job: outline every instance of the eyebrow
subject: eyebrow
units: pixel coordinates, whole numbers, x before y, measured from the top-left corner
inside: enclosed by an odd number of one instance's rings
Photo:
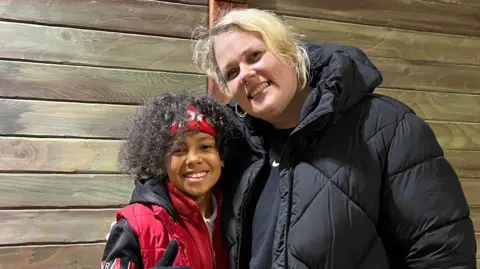
[[[240,55],[243,57],[249,52],[255,49],[254,48],[254,47],[250,45],[250,46],[247,47],[241,51]],[[221,68],[222,73],[224,73],[224,71],[228,71],[233,64],[232,62],[228,62],[227,65],[225,65],[224,69]]]
[[[197,139],[197,142],[202,142],[206,140],[216,141],[214,140],[216,139],[206,136],[202,136],[202,137]]]

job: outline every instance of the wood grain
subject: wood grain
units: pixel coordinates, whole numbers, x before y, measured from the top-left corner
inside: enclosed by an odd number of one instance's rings
[[[480,178],[461,178],[460,180],[466,197],[467,197],[468,202],[470,207],[474,207],[477,208],[479,215],[480,213]],[[480,226],[478,230],[480,231]]]
[[[480,207],[471,207],[470,210],[470,216],[473,222],[474,228],[476,232],[480,232]]]
[[[381,72],[384,79],[382,85],[384,87],[402,89],[412,89],[442,92],[448,92],[465,93],[480,94],[480,66],[455,65],[423,62],[406,60],[372,57],[371,59],[376,66]]]
[[[455,170],[458,176],[462,178],[480,178],[480,162],[477,160],[480,160],[480,151],[454,150],[445,150],[444,153],[446,158],[450,163]]]
[[[338,21],[387,27],[408,29],[469,36],[480,36],[480,14],[479,10],[460,5],[455,6],[426,1],[415,1],[393,0],[386,1],[374,0],[345,0],[329,1],[307,0],[294,1],[290,0],[250,0],[248,6],[275,10],[277,13],[295,16]]]
[[[443,149],[473,150],[480,150],[480,123],[460,123],[448,122],[428,121],[428,123],[433,130],[439,142]]]
[[[139,106],[73,103],[6,99],[0,99],[0,135],[20,135],[25,136],[30,135],[60,137],[110,138],[120,139],[124,137],[124,128],[129,118]],[[480,123],[460,123],[428,120],[440,143],[444,149],[457,149],[480,150]],[[448,106],[443,103],[432,103],[434,107]],[[427,97],[418,97],[418,100],[427,99],[430,93],[419,92],[427,95]],[[426,109],[429,105],[421,103],[422,109]]]
[[[0,96],[7,97],[44,99],[101,102],[110,103],[142,103],[151,96],[174,91],[184,91],[192,93],[206,93],[206,77],[201,75],[161,72],[155,71],[143,71],[74,66],[50,64],[31,63],[11,61],[0,61]]]
[[[101,140],[71,139],[55,139],[33,138],[0,137],[0,171],[44,171],[67,172],[118,172],[117,156],[121,141]]]
[[[0,233],[0,241],[2,245],[19,244],[57,243],[76,242],[91,242],[104,241],[112,223],[115,219],[116,209],[59,209],[57,210],[0,210],[0,225],[5,232]]]
[[[408,91],[404,90],[379,88],[375,90],[375,93],[386,95],[403,102],[409,106],[421,117],[425,119],[432,120],[460,121],[465,122],[480,122],[480,95],[455,94],[451,93],[429,92]]]
[[[71,139],[33,138],[0,137],[0,171],[6,172],[15,171],[44,171],[67,172],[95,172],[99,173],[106,172],[118,172],[117,157],[118,151],[121,141],[101,140]],[[480,178],[480,165],[478,161],[480,158],[480,151],[458,150],[445,150],[445,156],[449,160],[459,176],[460,177],[471,177]]]
[[[22,100],[6,99],[0,99],[0,134],[7,135],[33,135],[56,136],[91,137],[118,138],[123,138],[124,127],[137,108],[136,106],[97,104],[54,102]]]
[[[38,0],[36,1],[8,1],[0,6],[0,19],[4,19],[38,23],[79,27],[85,27],[97,29],[142,33],[190,38],[193,29],[199,25],[208,25],[208,6],[190,5],[157,1],[123,0],[104,0],[100,1],[80,0],[65,0],[53,2],[49,0]]]
[[[32,246],[10,247],[0,247],[0,259],[2,263],[0,268],[5,269],[86,269],[99,268],[101,259],[105,245],[104,243],[96,243],[94,244],[55,245],[43,246]]]
[[[18,174],[0,173],[0,192],[2,195],[0,208],[38,208],[47,207],[52,208],[56,207],[60,208],[65,207],[119,207],[128,204],[132,192],[134,187],[133,179],[125,175],[87,174]]]
[[[192,41],[184,39],[157,37],[99,31],[37,25],[8,22],[0,22],[0,35],[2,39],[0,43],[0,58],[65,63],[84,64],[88,65],[122,67],[183,72],[197,72],[192,62],[192,51],[191,47]]]
[[[480,262],[480,248],[477,247],[477,256],[476,254],[477,260],[477,264],[479,264]],[[476,238],[477,246],[480,245],[480,233],[477,233],[475,234]]]
[[[303,32],[306,36],[308,41],[321,42],[326,42],[359,47],[370,57],[398,58],[399,59],[471,65],[480,65],[480,37],[467,37],[414,31],[354,24],[301,18],[288,16],[284,17],[290,24]]]
[[[188,4],[207,5],[209,4],[209,0],[173,0],[170,2],[176,2]]]
[[[456,5],[471,7],[480,8],[480,1],[476,0],[422,0],[420,1],[431,2],[442,3]]]

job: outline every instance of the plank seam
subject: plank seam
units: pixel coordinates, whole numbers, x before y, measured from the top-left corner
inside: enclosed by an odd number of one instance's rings
[[[64,244],[60,244],[57,242],[58,243],[50,244],[39,244],[41,245],[35,244],[23,246],[17,246],[20,248],[24,248],[29,247],[27,248],[39,247],[43,247],[47,246],[52,247],[67,247],[75,245],[78,246],[93,246],[102,245],[106,244],[104,242],[96,243],[76,243],[70,244],[66,243]],[[12,247],[8,246],[0,246],[0,249],[9,249]]]
[[[114,212],[114,211],[119,209],[122,207],[118,207],[114,208],[106,209],[101,208],[85,209],[38,209],[18,210],[8,210],[2,209],[0,210],[0,214],[5,213],[10,213],[8,214],[24,212],[27,213],[37,213],[58,212],[97,212],[110,211]]]
[[[197,76],[206,78],[205,74],[188,71],[161,70],[159,69],[138,68],[126,67],[122,66],[106,65],[94,65],[65,61],[40,61],[28,59],[10,58],[0,57],[0,61],[10,62],[27,63],[42,65],[40,64],[50,65],[54,65],[60,67],[64,66],[71,67],[97,68],[102,69],[108,69],[113,71],[116,70],[124,71],[124,70],[128,71],[147,72],[160,73],[177,74]]]
[[[58,170],[57,171],[53,170],[14,170],[0,169],[0,175],[3,174],[55,174],[59,174],[72,175],[81,174],[88,175],[92,174],[115,175],[125,175],[120,170],[116,171],[93,170],[78,170],[74,171]]]
[[[41,247],[42,246],[50,246],[57,245],[60,243],[64,246],[72,245],[76,245],[97,244],[104,243],[107,241],[105,240],[94,240],[92,241],[83,241],[67,242],[25,242],[13,244],[0,244],[0,248],[7,248],[18,247],[33,246],[33,245]]]
[[[74,29],[99,32],[121,34],[142,36],[149,37],[174,38],[176,39],[191,40],[191,32],[189,36],[180,36],[164,34],[160,35],[146,32],[137,32],[133,31],[123,30],[122,31],[108,28],[100,28],[92,27],[77,25],[73,25],[57,23],[50,23],[34,21],[23,20],[3,18],[0,18],[0,22],[15,23],[27,25],[39,26],[52,27]],[[208,15],[208,9],[204,12]],[[205,17],[208,18],[208,16]]]
[[[60,135],[47,135],[25,134],[0,134],[0,137],[5,138],[31,138],[52,139],[80,139],[97,140],[102,141],[100,140],[115,141],[124,141],[125,138],[121,137],[110,137],[96,136],[92,137],[84,136]]]
[[[480,11],[480,7],[473,6],[467,5],[460,3],[453,3],[441,2],[425,0],[416,0],[414,1],[421,2],[436,4],[442,5],[455,6],[459,6],[469,8],[475,9],[479,9],[479,13]]]
[[[449,33],[437,32],[426,30],[397,27],[390,27],[372,24],[361,22],[356,22],[354,23],[350,21],[342,20],[326,19],[322,19],[305,16],[291,15],[286,12],[284,12],[273,10],[275,13],[288,18],[296,18],[312,20],[317,21],[331,22],[343,24],[358,25],[369,27],[388,29],[406,31],[416,32],[420,34],[424,34],[427,33],[437,35],[443,35],[455,37],[467,38],[480,38],[480,36],[472,36],[457,34]],[[302,29],[295,28],[298,30],[302,31]],[[273,9],[268,9],[271,10]]]
[[[205,4],[195,3],[181,2],[173,0],[150,0],[148,1],[157,2],[163,2],[175,4],[181,5],[194,6],[208,7],[208,0],[207,0]]]
[[[441,91],[428,90],[424,89],[406,88],[393,87],[385,86],[381,86],[381,85],[376,88],[377,89],[396,90],[406,91],[411,92],[423,92],[428,93],[447,94],[452,94],[459,95],[476,97],[480,97],[480,94],[474,93],[457,92]]]
[[[127,202],[123,204],[107,205],[89,206],[83,205],[81,206],[71,205],[60,207],[62,206],[37,206],[39,207],[31,206],[14,206],[6,207],[0,206],[0,214],[1,212],[2,211],[31,211],[33,210],[38,212],[39,211],[54,211],[71,210],[75,210],[90,211],[94,209],[117,210],[123,207],[128,205],[128,202]]]
[[[378,59],[385,59],[390,60],[395,59],[403,61],[414,64],[422,65],[426,64],[440,66],[460,67],[479,68],[479,66],[477,65],[466,64],[460,63],[439,62],[433,62],[422,60],[405,59],[399,58],[391,58],[383,56],[370,56],[372,57],[368,57],[373,60]]]

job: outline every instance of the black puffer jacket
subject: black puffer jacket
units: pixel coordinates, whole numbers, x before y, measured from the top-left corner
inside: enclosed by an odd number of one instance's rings
[[[429,126],[408,107],[400,102],[371,92],[382,82],[381,74],[359,49],[318,43],[308,45],[311,65],[310,87],[314,88],[303,108],[300,123],[290,136],[282,153],[280,164],[280,207],[274,241],[272,263],[274,268],[319,268],[344,269],[411,268],[476,268],[475,256],[476,246],[472,221],[469,217],[469,209],[456,173],[443,156],[443,152]],[[245,149],[235,154],[227,163],[225,172],[230,180],[230,207],[224,206],[224,221],[228,236],[231,268],[248,268],[251,250],[251,223],[254,209],[268,170],[266,144],[262,137],[272,127],[264,122],[248,117],[239,119],[239,126],[246,137]]]

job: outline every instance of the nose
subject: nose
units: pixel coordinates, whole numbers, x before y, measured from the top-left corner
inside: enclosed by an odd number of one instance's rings
[[[242,83],[246,86],[248,84],[252,77],[253,77],[256,75],[256,71],[250,66],[245,64],[241,64],[240,66],[241,78]]]
[[[186,162],[188,164],[196,164],[201,162],[201,157],[199,153],[195,150],[191,150],[189,151],[188,152]]]

